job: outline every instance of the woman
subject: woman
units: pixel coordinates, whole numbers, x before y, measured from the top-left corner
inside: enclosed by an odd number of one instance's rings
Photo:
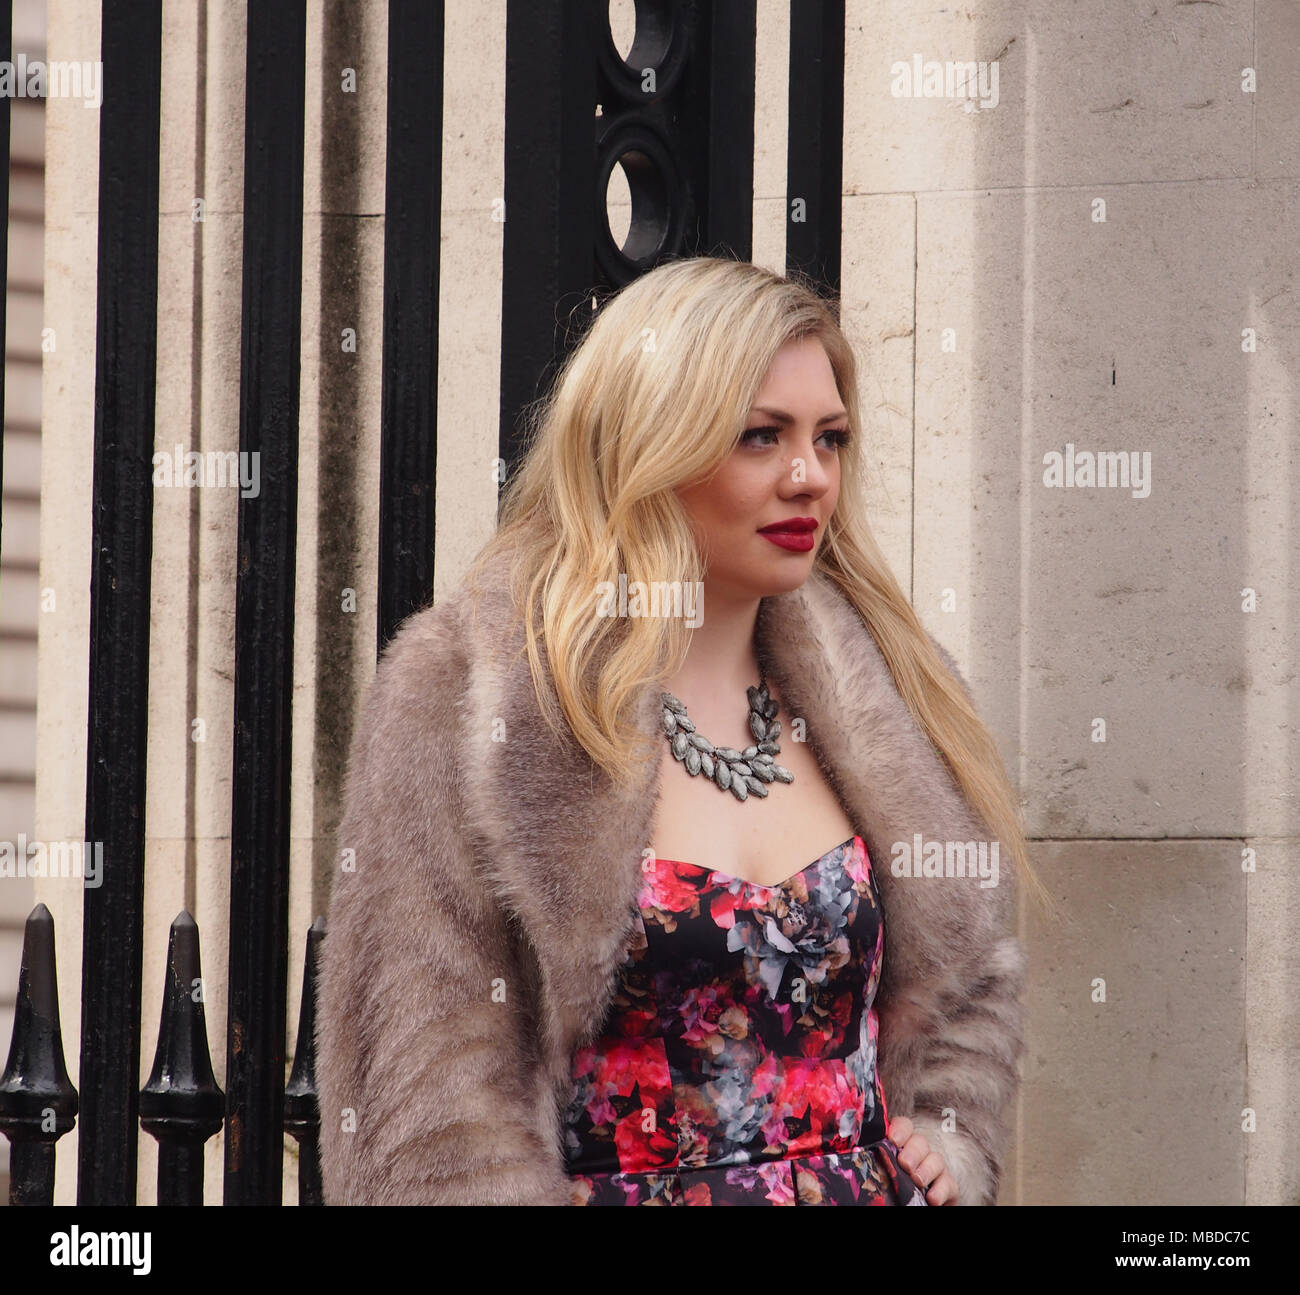
[[[352,746],[328,936],[323,944],[317,1034],[323,1184],[326,1203],[994,1204],[1007,1136],[1002,1113],[1018,1087],[1024,954],[1009,930],[1016,873],[1030,878],[1013,791],[950,658],[929,638],[882,558],[865,522],[855,360],[830,308],[807,288],[749,264],[699,257],[661,265],[605,303],[534,417],[534,441],[506,496],[500,526],[455,594],[409,618],[383,654]]]

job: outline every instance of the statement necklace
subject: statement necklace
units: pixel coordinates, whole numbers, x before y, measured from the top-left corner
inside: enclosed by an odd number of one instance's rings
[[[782,727],[777,716],[777,702],[770,697],[764,677],[760,676],[760,684],[747,688],[750,711],[749,727],[756,743],[741,750],[731,747],[717,747],[697,731],[683,703],[670,693],[661,692],[663,728],[671,745],[673,756],[693,776],[702,773],[724,791],[729,790],[742,802],[751,794],[766,798],[770,782],[792,783],[794,774],[772,759],[781,751],[777,741]]]

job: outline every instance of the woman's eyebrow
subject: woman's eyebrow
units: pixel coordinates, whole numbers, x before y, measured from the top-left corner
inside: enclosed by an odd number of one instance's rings
[[[754,406],[751,412],[765,415],[783,423],[789,423],[795,421],[792,415],[782,410],[766,407]],[[824,423],[839,420],[847,417],[847,411],[841,410],[835,413],[828,414],[817,420],[818,427]]]

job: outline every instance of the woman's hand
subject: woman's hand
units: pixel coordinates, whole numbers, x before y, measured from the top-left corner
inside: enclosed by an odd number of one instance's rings
[[[937,1151],[931,1151],[927,1139],[918,1131],[907,1117],[901,1116],[892,1121],[888,1129],[888,1135],[899,1148],[898,1160],[917,1184],[925,1192],[927,1203],[932,1206],[957,1204],[957,1184]]]

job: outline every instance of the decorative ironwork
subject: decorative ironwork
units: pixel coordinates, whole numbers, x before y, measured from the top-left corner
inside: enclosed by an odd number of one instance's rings
[[[595,0],[559,0],[551,5],[512,0],[507,9],[506,164],[502,326],[501,457],[507,473],[523,452],[523,411],[542,394],[591,319],[593,301],[671,258],[695,255],[728,255],[748,260],[752,245],[755,1],[637,0],[635,37],[626,57],[620,56],[611,32],[607,5]],[[628,182],[632,211],[627,238],[619,247],[608,225],[607,190],[615,166],[621,166]]]
[[[223,1127],[225,1099],[213,1076],[204,1014],[198,928],[190,914],[183,910],[172,923],[169,935],[167,973],[157,1047],[151,1074],[140,1094],[140,1126],[159,1141],[157,1197],[158,1205],[203,1205],[204,1143]]]
[[[0,1130],[10,1141],[10,1205],[51,1205],[53,1201],[56,1141],[74,1126],[79,1099],[66,1071],[60,1025],[53,918],[46,905],[38,903],[26,920],[13,1032],[5,1072],[0,1078]]]
[[[102,30],[103,102],[101,106],[88,720],[85,834],[87,848],[102,849],[102,883],[84,890],[79,1081],[82,1097],[78,1145],[78,1203],[94,1205],[131,1205],[136,1193],[145,822],[156,351],[161,43],[161,0],[135,5],[105,3]]]
[[[258,497],[239,499],[236,582],[233,805],[225,1095],[217,1085],[208,1051],[197,926],[186,911],[172,923],[156,1057],[148,1082],[138,1090],[157,290],[161,0],[104,0],[86,840],[104,847],[103,885],[85,889],[82,988],[78,1200],[82,1204],[135,1203],[138,1127],[159,1140],[158,1200],[163,1204],[201,1204],[204,1145],[225,1123],[224,1203],[279,1203],[286,1131],[300,1145],[299,1202],[320,1204],[319,1109],[315,1090],[315,972],[326,924],[320,917],[308,932],[293,1073],[286,1084],[289,792],[303,223],[305,1],[248,7],[240,453],[260,455]],[[636,35],[625,58],[600,0],[511,0],[508,9],[500,452],[507,466],[516,460],[519,416],[591,319],[593,302],[670,257],[709,254],[749,258],[752,204],[755,0],[637,0]],[[378,648],[400,621],[432,597],[441,160],[443,2],[390,0]],[[0,1098],[0,1130],[10,1140],[12,1204],[51,1204],[56,1141],[77,1123],[79,1098],[63,1065],[52,915],[39,903],[26,922],[16,1017]],[[844,0],[793,0],[791,37],[791,193],[807,194],[808,220],[790,225],[788,263],[837,288]],[[616,166],[632,198],[626,239],[616,242],[608,222],[607,193]],[[0,0],[0,56],[9,54],[9,0]]]

